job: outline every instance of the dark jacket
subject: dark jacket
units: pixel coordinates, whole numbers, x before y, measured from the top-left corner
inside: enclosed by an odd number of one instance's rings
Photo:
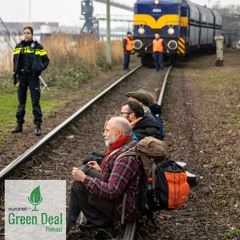
[[[16,46],[14,50],[13,63],[13,71],[16,75],[21,73],[21,55],[25,54],[29,54],[30,55],[32,59],[31,68],[31,74],[35,76],[37,76],[41,75],[41,72],[46,69],[49,63],[49,59],[47,55],[46,51],[41,44],[36,41],[31,41],[28,45],[24,40],[19,43]]]
[[[145,137],[148,136],[156,137],[154,138],[160,139],[160,127],[156,120],[151,116],[146,115],[139,121],[134,125],[132,129],[134,133],[138,139],[139,141]]]
[[[153,103],[150,107],[151,113],[154,118],[158,123],[160,127],[160,140],[164,141],[165,136],[164,133],[163,125],[160,119],[157,115],[161,115],[162,114],[162,110],[160,105],[156,103]]]

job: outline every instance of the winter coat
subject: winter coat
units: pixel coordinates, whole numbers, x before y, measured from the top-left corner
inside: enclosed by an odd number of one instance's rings
[[[41,72],[46,69],[49,63],[49,59],[47,55],[46,51],[41,44],[36,41],[31,41],[30,43],[26,42],[24,40],[19,43],[16,46],[14,50],[13,63],[13,71],[16,75],[21,73],[21,55],[25,54],[29,54],[32,59],[31,68],[31,74],[35,76],[37,76],[41,75]]]
[[[160,105],[156,103],[153,103],[150,107],[151,113],[154,118],[158,123],[160,127],[160,140],[164,141],[165,136],[164,131],[163,125],[161,120],[160,119],[157,115],[161,115],[162,114],[162,110]]]
[[[145,115],[144,117],[133,126],[132,130],[138,139],[139,141],[145,137],[148,136],[156,137],[154,138],[160,139],[160,127],[156,120],[151,116]]]

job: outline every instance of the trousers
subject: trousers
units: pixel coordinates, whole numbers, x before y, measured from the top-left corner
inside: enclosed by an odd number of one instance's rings
[[[131,52],[127,51],[125,52],[124,53],[124,70],[128,70],[129,68],[130,58]]]
[[[163,58],[163,53],[161,52],[154,52],[153,55],[153,57],[156,69],[158,70],[160,69],[164,69]]]
[[[82,183],[78,181],[74,181],[72,185],[71,190],[69,206],[67,220],[67,232],[71,226],[75,225],[79,215],[81,211],[82,211],[87,220],[92,223],[96,225],[102,225],[109,222],[113,220],[120,219],[120,213],[118,212],[114,202],[112,202],[99,198],[96,194],[90,193]],[[83,165],[80,169],[85,172],[89,176],[98,178],[102,180],[102,175],[101,173],[91,169],[88,169],[87,165]]]
[[[29,74],[25,75],[20,74],[18,77],[19,84],[20,84],[17,90],[18,98],[18,108],[16,114],[17,122],[21,124],[25,123],[24,122],[24,117],[26,112],[25,107],[26,109],[27,92],[28,87],[30,89],[30,93],[32,106],[32,112],[34,116],[34,124],[43,122],[42,121],[42,113],[40,105],[40,99],[41,93],[40,84],[40,80],[38,76],[33,76]]]

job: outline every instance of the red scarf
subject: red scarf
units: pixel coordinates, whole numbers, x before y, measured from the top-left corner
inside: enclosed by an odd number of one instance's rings
[[[101,164],[101,169],[103,169],[106,162],[106,160],[110,154],[112,152],[122,146],[127,140],[131,138],[131,136],[130,135],[126,135],[126,136],[119,137],[108,149],[106,154]]]

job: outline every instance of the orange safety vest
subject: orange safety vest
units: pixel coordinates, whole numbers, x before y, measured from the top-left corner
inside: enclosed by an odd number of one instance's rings
[[[133,49],[133,41],[127,37],[125,37],[123,38],[127,40],[126,49],[126,51],[132,51]]]
[[[153,42],[153,52],[163,52],[163,39],[161,38],[157,39],[154,39]]]

